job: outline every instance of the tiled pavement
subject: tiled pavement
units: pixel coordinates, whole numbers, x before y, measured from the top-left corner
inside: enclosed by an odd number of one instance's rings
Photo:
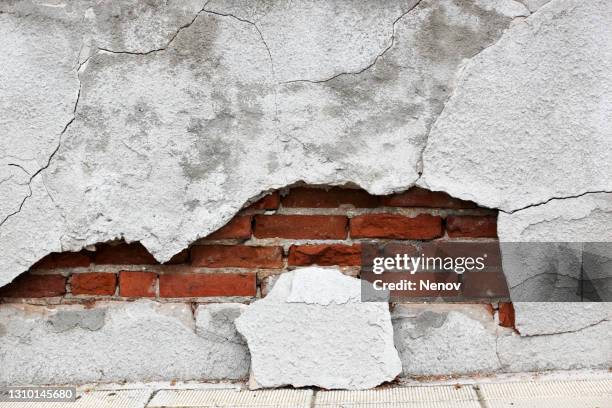
[[[76,402],[64,403],[34,403],[0,402],[0,408],[163,408],[317,408],[511,408],[612,408],[612,375],[601,379],[575,380],[480,382],[461,385],[417,385],[399,386],[367,391],[316,391],[308,389],[292,389],[248,391],[234,385],[216,385],[211,388],[188,389],[144,388],[104,390],[99,388],[80,392],[80,397]]]

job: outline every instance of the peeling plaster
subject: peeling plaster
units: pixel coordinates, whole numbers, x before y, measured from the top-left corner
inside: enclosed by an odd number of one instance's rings
[[[318,25],[324,13],[306,2],[296,9],[284,4],[255,3],[248,5],[195,1],[182,4],[118,2],[113,6],[85,1],[54,9],[28,0],[3,6],[2,28],[23,39],[24,31],[37,43],[35,31],[40,23],[66,40],[56,46],[70,53],[66,57],[26,52],[27,59],[7,58],[12,80],[35,67],[49,77],[29,80],[25,89],[37,95],[47,81],[64,93],[53,100],[30,101],[38,110],[63,107],[46,115],[48,121],[37,125],[31,121],[38,115],[17,119],[3,108],[3,116],[11,119],[5,132],[13,134],[15,123],[46,131],[32,137],[32,144],[10,143],[2,146],[0,157],[12,156],[16,148],[23,159],[36,148],[46,147],[31,163],[23,160],[2,168],[0,188],[7,192],[8,204],[3,203],[0,248],[6,255],[0,261],[0,285],[5,284],[50,251],[78,250],[89,245],[118,238],[141,242],[162,262],[198,238],[220,227],[245,203],[264,192],[300,181],[315,184],[357,184],[378,195],[406,189],[417,181],[429,130],[452,92],[459,66],[497,41],[514,18],[528,15],[528,10],[514,1],[427,0],[385,5],[339,1],[332,4],[336,17],[332,25]],[[316,37],[312,47],[301,33],[310,32]],[[58,68],[66,78],[59,81]],[[345,44],[362,44],[357,49]]]
[[[425,165],[420,185],[479,203],[485,206],[511,212],[548,202],[557,197],[577,197],[591,192],[612,191],[612,139],[608,120],[612,115],[612,50],[609,39],[612,34],[607,18],[612,12],[612,3],[604,1],[553,0],[523,21],[514,25],[493,45],[468,62],[460,73],[454,93],[433,127],[423,158]]]

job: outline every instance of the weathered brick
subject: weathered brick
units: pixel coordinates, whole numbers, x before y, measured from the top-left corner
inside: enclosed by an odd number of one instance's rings
[[[427,214],[421,214],[415,217],[410,217],[394,214],[380,214],[369,214],[353,217],[350,221],[350,233],[352,238],[380,238],[403,239],[432,239],[442,236],[442,221],[441,217]]]
[[[73,274],[71,278],[71,292],[75,295],[98,295],[103,296],[105,295],[109,296],[115,294],[116,280],[116,274],[112,273],[98,272],[92,272],[90,273],[81,273]]]
[[[119,282],[120,296],[127,297],[154,297],[156,294],[155,289],[157,278],[157,274],[153,272],[133,271],[121,271],[119,274]]]
[[[136,265],[134,264],[150,265],[159,263],[155,259],[146,249],[142,244],[135,242],[130,244],[122,243],[116,245],[108,244],[101,244],[96,247],[95,258],[95,263],[100,264],[115,264]]]
[[[332,244],[328,245],[323,244],[321,245],[294,245],[289,248],[288,264],[294,266],[314,265],[329,266],[333,265],[346,266],[359,266],[361,263],[361,245],[357,244],[351,245]]]
[[[497,220],[496,216],[449,216],[446,220],[446,227],[449,237],[453,238],[458,237],[487,238],[497,238]]]
[[[498,314],[499,320],[499,325],[504,327],[515,328],[515,313],[513,305],[511,302],[499,302]]]
[[[197,245],[191,248],[191,264],[195,266],[216,268],[223,267],[264,268],[279,268],[283,266],[283,252],[281,247],[266,247],[235,245]]]
[[[223,296],[256,296],[256,277],[255,273],[244,273],[240,274],[224,273],[217,274],[168,274],[160,275],[159,279],[160,297],[200,297]]]
[[[251,226],[252,216],[237,216],[231,220],[224,226],[219,229],[208,236],[207,239],[248,239],[251,235]]]
[[[378,206],[379,202],[379,198],[369,194],[366,190],[334,187],[329,189],[315,188],[298,187],[290,190],[289,194],[281,199],[284,207],[319,208],[334,208],[342,205],[346,205],[358,208],[373,208]]]
[[[407,191],[383,197],[382,198],[382,204],[386,206],[409,207],[441,208],[456,209],[460,209],[477,208],[476,204],[470,201],[466,201],[454,198],[443,192],[435,192],[417,187],[413,187]]]
[[[348,221],[347,217],[343,216],[311,215],[259,215],[255,217],[255,224],[254,235],[258,238],[278,238],[301,239],[344,239],[347,235],[346,229]]]
[[[53,269],[64,268],[87,267],[91,264],[91,253],[88,251],[81,251],[79,252],[72,252],[52,253],[39,260],[36,264],[32,266],[32,269]]]
[[[66,278],[61,275],[34,275],[26,273],[17,277],[14,281],[0,289],[0,297],[21,298],[35,298],[61,296],[65,294],[66,290]]]
[[[190,252],[189,248],[186,248],[174,255],[171,259],[164,263],[164,264],[169,265],[174,265],[183,264],[189,262],[189,256]]]
[[[256,210],[270,210],[277,209],[280,204],[280,197],[278,192],[274,192],[265,196],[256,202],[250,205],[247,209]]]

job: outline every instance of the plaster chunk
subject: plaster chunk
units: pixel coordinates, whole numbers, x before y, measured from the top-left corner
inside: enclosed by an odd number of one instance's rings
[[[518,288],[527,289],[537,294],[550,289],[550,285],[540,286],[537,277],[557,274],[560,282],[566,282],[566,288],[577,295],[578,278],[582,276],[594,282],[595,294],[608,302],[596,303],[552,302],[516,302],[514,306],[516,314],[516,328],[522,336],[530,336],[578,331],[609,319],[612,315],[612,304],[610,300],[612,273],[610,262],[612,234],[609,227],[612,223],[612,194],[600,193],[573,198],[553,200],[545,204],[528,208],[511,214],[500,213],[498,219],[498,232],[501,244],[503,266],[512,297],[520,299],[534,299],[532,295],[522,296],[523,292],[515,293]],[[563,299],[568,300],[566,291]]]
[[[361,284],[359,280],[342,274],[339,270],[312,267],[294,270],[280,276],[268,296],[251,304],[236,321],[237,330],[246,338],[252,358],[252,370],[255,382],[262,387],[276,387],[291,385],[296,387],[315,386],[330,389],[366,389],[394,379],[401,372],[401,363],[393,343],[393,330],[387,303],[363,303],[359,300]]]
[[[599,323],[608,320],[612,321],[612,308],[609,303],[587,303],[583,304],[570,302],[566,303],[557,303],[552,308],[550,304],[535,302],[518,302],[514,304],[516,320],[516,327],[520,334],[524,336],[531,336],[570,332],[574,332]]]
[[[436,304],[432,305],[404,304],[395,307],[392,313],[395,343],[403,365],[403,376],[489,373],[497,371],[501,368],[496,353],[497,327],[489,310],[483,305],[455,305]]]
[[[217,316],[194,323],[189,304],[163,304],[143,300],[135,302],[99,302],[92,308],[86,308],[80,305],[62,305],[51,307],[11,304],[0,305],[0,367],[0,386],[136,381],[205,380],[241,379],[246,377],[249,367],[249,355],[245,345],[202,334],[229,330],[233,323]]]
[[[546,335],[526,337],[521,336],[508,329],[502,329],[498,341],[498,354],[504,371],[511,372],[524,372],[549,370],[604,369],[609,368],[612,363],[612,321],[605,321],[579,331]]]
[[[0,14],[2,29],[19,39],[38,44],[39,23],[58,34],[48,48],[61,50],[61,62],[51,54],[40,56],[28,44],[10,51],[20,58],[7,60],[11,72],[39,73],[54,88],[52,100],[40,99],[39,82],[27,83],[35,113],[52,110],[53,115],[18,116],[15,112],[32,112],[17,105],[3,108],[0,114],[9,120],[7,131],[19,130],[0,154],[20,151],[22,167],[38,171],[33,180],[8,164],[0,171],[0,189],[7,194],[0,207],[9,217],[0,227],[0,286],[9,282],[50,251],[73,251],[108,240],[140,241],[160,262],[166,261],[194,241],[221,227],[245,204],[265,191],[296,183],[342,185],[353,182],[372,193],[385,194],[410,187],[419,178],[420,160],[430,127],[454,88],[454,79],[461,64],[498,40],[513,18],[526,13],[512,1],[434,1],[364,4],[340,1],[334,3],[340,17],[332,24],[319,25],[310,39],[300,36],[323,18],[312,2],[295,5],[257,3],[242,9],[239,3],[203,5],[196,2],[151,2],[75,3],[65,7],[52,7],[27,0],[6,5],[12,14]],[[28,230],[45,231],[39,238],[16,240]],[[41,148],[40,158],[30,165],[31,151]],[[322,61],[320,71],[303,70]],[[29,194],[29,188],[37,182],[42,190]],[[20,137],[33,129],[38,133],[29,139]],[[10,99],[20,92],[17,85]]]
[[[569,197],[589,192],[612,191],[612,143],[608,118],[612,116],[612,42],[612,29],[607,17],[612,14],[612,4],[608,1],[555,0],[506,31],[499,41],[469,61],[460,73],[455,91],[433,127],[423,156],[424,168],[421,185],[487,206],[512,211],[549,200],[554,197]]]

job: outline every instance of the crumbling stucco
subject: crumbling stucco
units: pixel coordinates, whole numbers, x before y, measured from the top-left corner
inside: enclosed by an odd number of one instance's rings
[[[409,0],[397,3],[336,1],[328,4],[278,2],[158,1],[28,1],[0,2],[0,157],[0,287],[7,283],[49,252],[72,250],[117,238],[141,242],[162,262],[195,240],[220,227],[244,204],[262,192],[297,182],[338,185],[353,182],[377,194],[406,189],[415,183],[502,210],[498,221],[501,240],[611,241],[612,141],[609,119],[612,115],[612,57],[609,1],[542,0]],[[188,308],[137,303],[106,308],[103,317],[72,308],[42,320],[45,310],[6,305],[1,310],[7,317],[0,328],[0,341],[12,348],[0,347],[0,357],[13,377],[0,379],[4,383],[95,381],[99,379],[159,379],[154,372],[176,373],[170,359],[174,352],[196,356],[181,373],[186,377],[228,378],[247,374],[248,355],[240,336],[224,324],[237,310],[200,309],[195,324]],[[496,342],[498,359],[476,359],[461,368],[452,360],[431,366],[430,374],[454,367],[461,372],[507,370],[591,367],[608,364],[610,314],[606,306],[548,305],[516,304],[518,334],[504,328]],[[121,363],[110,377],[89,368],[111,366],[102,356],[80,361],[83,371],[72,372],[46,363],[23,365],[13,356],[38,347],[60,357],[67,343],[79,345],[74,358],[90,358],[91,344],[110,344],[102,352],[117,353],[116,345],[142,347],[140,338],[116,336],[126,326],[163,331],[162,343],[180,331],[182,342],[171,347],[172,353],[150,362],[144,354],[128,355],[141,372]],[[466,312],[423,316],[425,332],[448,333],[448,327],[467,324],[484,333],[482,342],[462,341],[489,356],[492,352],[489,328]],[[228,365],[210,366],[199,354],[202,347],[233,355]],[[507,270],[510,284],[528,279],[529,269]],[[405,354],[427,345],[418,339],[405,347],[404,367],[414,367]],[[145,336],[145,350],[160,340]],[[233,339],[219,347],[216,338]],[[411,325],[399,327],[410,336]]]
[[[485,305],[447,305],[443,304],[433,305],[397,305],[392,314],[395,342],[402,361],[404,376],[420,376],[433,375],[490,373],[499,371],[500,363],[496,353],[497,327],[490,312]]]
[[[523,289],[520,285],[526,282],[525,288],[540,293],[548,290],[549,286],[537,280],[551,270],[562,278],[568,278],[569,282],[565,282],[570,290],[576,290],[576,279],[583,274],[602,279],[596,284],[598,289],[607,290],[612,279],[610,265],[605,265],[603,276],[583,262],[597,249],[592,243],[612,243],[612,194],[598,193],[564,200],[558,199],[511,214],[500,213],[498,221],[498,233],[501,241],[510,243],[501,245],[504,269],[512,297],[517,287],[519,292],[516,296],[519,300]],[[579,304],[572,302],[516,302],[514,306],[516,310],[516,327],[520,334],[524,336],[552,334],[577,331],[612,319],[612,302]],[[534,242],[550,242],[546,245],[528,244]],[[607,244],[607,259],[611,258],[609,244]],[[515,242],[526,242],[526,245],[516,245]],[[536,256],[541,249],[547,253]]]
[[[236,309],[235,305],[218,305],[214,314],[201,318],[207,313],[197,310],[195,320],[189,304],[163,304],[143,300],[135,302],[99,302],[92,309],[77,305],[62,305],[51,307],[11,304],[0,305],[0,318],[2,325],[0,332],[0,385],[71,384],[91,382],[185,380],[205,378],[209,380],[245,379],[249,369],[249,353],[245,344],[228,341],[218,335],[237,336],[232,318]]]
[[[433,127],[424,155],[424,173],[420,183],[434,190],[443,190],[455,196],[473,200],[483,205],[513,211],[556,198],[576,196],[589,192],[612,191],[612,136],[609,120],[612,115],[612,48],[609,40],[612,36],[612,27],[607,22],[612,12],[612,3],[604,1],[553,0],[528,18],[512,26],[497,43],[466,63],[458,79],[453,95]]]
[[[321,9],[308,2],[294,7],[284,3],[196,2],[76,2],[72,4],[24,1],[2,4],[1,29],[11,38],[3,55],[4,81],[12,85],[4,92],[0,187],[5,195],[0,211],[0,286],[7,283],[48,252],[72,250],[110,239],[140,240],[160,261],[166,260],[193,241],[221,226],[246,202],[266,190],[302,181],[319,184],[357,183],[375,194],[408,188],[418,180],[429,129],[453,91],[456,75],[462,64],[499,40],[513,19],[530,14],[523,4],[509,0],[425,0],[394,3],[337,1]],[[332,24],[321,24],[332,10],[336,14]],[[35,48],[44,32],[46,47]]]

